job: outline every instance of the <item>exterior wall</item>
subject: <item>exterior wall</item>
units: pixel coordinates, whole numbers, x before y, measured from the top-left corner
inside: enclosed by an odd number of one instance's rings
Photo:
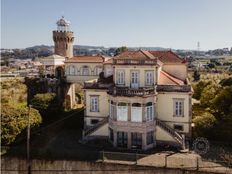
[[[146,87],[145,82],[145,72],[148,71],[153,71],[154,83],[156,83],[156,66],[149,66],[145,65],[141,66],[137,65],[115,65],[114,72],[114,81],[116,84],[117,80],[117,73],[116,75],[117,70],[124,70],[125,74],[125,85],[126,87],[130,87],[131,77],[131,71],[139,71],[139,87]]]
[[[156,126],[156,133],[155,131],[156,135],[155,136],[157,141],[164,141],[171,142],[175,142],[176,140],[165,131],[158,126]]]
[[[97,130],[90,135],[92,136],[103,136],[108,137],[109,133],[108,132],[109,128],[108,127],[108,123],[106,124],[105,125],[101,127]]]
[[[73,57],[73,45],[74,39],[73,32],[65,32],[57,31],[53,31],[53,36],[54,44],[55,52],[54,50],[55,54],[56,54],[66,57],[70,58]]]
[[[157,114],[158,112],[157,118],[163,121],[167,124],[173,128],[174,126],[174,124],[183,125],[184,130],[180,132],[186,133],[190,133],[191,116],[190,111],[191,108],[189,107],[191,104],[191,95],[187,93],[159,93],[157,99]],[[183,99],[184,101],[184,115],[183,117],[179,116],[174,116],[174,103],[173,99]]]
[[[164,64],[162,68],[163,70],[172,75],[175,77],[176,77],[182,80],[186,80],[187,76],[187,65],[185,64]]]
[[[66,76],[66,78],[67,82],[72,83],[81,83],[87,81],[96,79],[97,82],[98,76],[92,76],[94,75],[87,76],[83,76],[73,75],[70,75]]]
[[[85,89],[85,107],[86,105],[85,114],[85,122],[87,126],[91,126],[91,119],[98,119],[99,121],[108,116],[109,114],[109,108],[108,97],[107,90],[105,90]],[[90,95],[99,96],[99,112],[91,112],[90,109]]]
[[[76,63],[66,62],[65,65],[65,75],[68,82],[73,83],[82,82],[90,80],[97,79],[99,76],[96,71],[96,67],[100,67],[103,68],[103,67],[102,63]],[[82,70],[83,66],[88,66],[89,68],[89,75],[82,75]],[[71,74],[70,71],[70,67],[74,67],[75,69],[75,70],[74,74]]]
[[[75,100],[75,84],[71,84],[68,89],[65,99],[65,104],[66,102],[65,106],[66,104],[65,108],[73,108],[76,103]]]
[[[107,77],[111,76],[107,73],[110,71],[112,71],[112,74],[111,75],[113,75],[113,66],[110,64],[105,64],[104,67],[104,76]]]

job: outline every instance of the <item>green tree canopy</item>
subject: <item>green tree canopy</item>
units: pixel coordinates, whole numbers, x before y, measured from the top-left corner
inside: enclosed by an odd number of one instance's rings
[[[31,101],[31,105],[35,108],[42,112],[47,110],[51,108],[52,106],[56,104],[56,94],[54,93],[44,93],[42,94],[36,94],[32,100]]]
[[[209,112],[205,112],[201,115],[197,116],[193,119],[193,123],[195,123],[195,132],[196,136],[209,137],[210,137],[211,130],[212,128],[215,124],[216,120],[214,116],[210,113]]]
[[[200,99],[201,105],[206,108],[206,107],[210,107],[212,105],[213,101],[214,98],[219,91],[220,89],[220,85],[216,84],[217,83],[213,83],[209,85],[208,85],[203,89]]]
[[[198,99],[196,100],[200,100],[202,92],[206,86],[210,85],[212,82],[211,81],[205,82],[207,81],[200,81],[195,85],[193,87],[194,91],[193,98]]]
[[[230,77],[226,79],[222,79],[219,84],[223,86],[232,86],[232,77]]]
[[[1,140],[3,145],[8,145],[13,142],[20,133],[27,127],[28,123],[28,117],[29,111],[28,107],[13,107],[7,104],[3,104],[1,108]],[[38,125],[41,123],[42,119],[38,111],[38,110],[31,108],[30,115],[30,125],[33,127]]]
[[[228,86],[230,87],[226,87],[220,90],[218,94],[215,97],[212,102],[212,104],[211,108],[214,113],[220,118],[220,117],[224,117],[230,115],[232,116],[232,86]]]
[[[196,81],[200,80],[200,74],[198,70],[195,70],[193,75],[194,81]]]
[[[117,48],[115,52],[115,55],[117,55],[128,50],[129,49],[125,46],[124,46]]]

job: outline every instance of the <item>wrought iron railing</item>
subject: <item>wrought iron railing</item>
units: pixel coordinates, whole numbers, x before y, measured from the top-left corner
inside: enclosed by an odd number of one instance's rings
[[[147,88],[141,88],[135,89],[127,87],[112,87],[114,88],[110,88],[109,93],[109,94],[113,95],[122,96],[142,96],[155,94],[155,87]]]

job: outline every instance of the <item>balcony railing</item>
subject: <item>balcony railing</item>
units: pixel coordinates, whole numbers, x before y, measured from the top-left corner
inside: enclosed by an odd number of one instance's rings
[[[189,85],[180,85],[182,86],[174,85],[157,85],[157,91],[160,92],[191,92],[191,86]]]
[[[153,59],[155,60],[143,60],[127,59],[113,59],[113,64],[129,65],[155,65],[157,64],[157,60]]]
[[[147,88],[143,88],[135,89],[127,87],[112,87],[114,88],[110,88],[109,93],[110,95],[125,96],[142,96],[155,94],[155,87]]]
[[[111,83],[100,83],[96,81],[92,81],[94,82],[84,82],[84,88],[87,89],[99,89],[97,88],[102,89],[108,89],[114,85]]]

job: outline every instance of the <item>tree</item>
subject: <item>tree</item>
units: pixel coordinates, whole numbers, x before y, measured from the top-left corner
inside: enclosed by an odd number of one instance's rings
[[[231,115],[232,117],[232,86],[228,86],[219,91],[219,92],[216,96],[212,101],[212,104],[211,108],[212,110],[218,118],[227,117],[229,115]]]
[[[214,116],[210,113],[208,112],[204,112],[203,114],[198,116],[193,119],[193,123],[195,123],[195,129],[194,127],[195,132],[195,136],[207,137],[207,138],[211,137],[211,132],[212,134],[211,130],[215,124],[216,120]]]
[[[198,99],[196,100],[200,100],[202,92],[204,88],[212,83],[211,81],[205,82],[207,81],[200,81],[195,85],[193,87],[194,91],[193,98]]]
[[[200,101],[202,106],[206,108],[211,106],[213,102],[213,100],[216,95],[219,91],[220,87],[218,84],[213,83],[211,84],[206,86],[203,90],[201,94]]]
[[[193,75],[194,81],[199,81],[200,79],[200,74],[198,70],[195,70]]]
[[[230,77],[226,79],[222,79],[219,84],[222,86],[232,86],[232,77]]]
[[[47,111],[47,110],[51,109],[51,107],[55,105],[57,101],[56,100],[56,94],[54,93],[45,93],[41,94],[39,93],[38,95],[37,93],[31,101],[31,105],[35,108],[39,110],[41,112]]]
[[[125,46],[123,46],[118,48],[117,48],[115,52],[115,55],[119,55],[119,54],[128,50],[129,49]]]
[[[7,104],[3,104],[1,108],[1,136],[2,144],[4,145],[8,145],[15,141],[16,137],[27,127],[28,123],[28,116],[29,112],[28,107],[13,107]],[[39,125],[42,121],[42,119],[38,111],[38,110],[31,108],[30,115],[30,123],[31,127],[34,127]]]

